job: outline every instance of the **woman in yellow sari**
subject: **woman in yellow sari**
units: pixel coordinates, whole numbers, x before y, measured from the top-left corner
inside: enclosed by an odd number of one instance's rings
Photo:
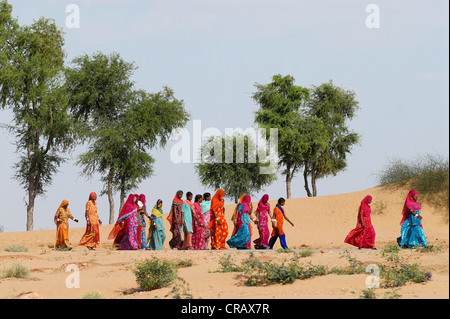
[[[69,204],[68,200],[64,199],[57,210],[54,217],[54,221],[57,226],[56,238],[55,249],[71,250],[72,248],[69,243],[69,218],[73,220],[78,223],[78,220],[73,217],[68,207]]]
[[[86,246],[89,250],[93,250],[99,247],[100,243],[99,224],[102,224],[101,220],[98,218],[97,209],[97,201],[96,203],[97,196],[95,192],[92,192],[89,197],[89,199],[86,205],[86,210],[85,215],[87,224],[85,233],[81,239],[79,243],[80,246]]]

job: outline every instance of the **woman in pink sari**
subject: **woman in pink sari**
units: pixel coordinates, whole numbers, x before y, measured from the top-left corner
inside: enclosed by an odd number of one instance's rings
[[[193,221],[193,226],[192,245],[194,250],[204,250],[206,241],[205,242],[206,234],[205,230],[206,228],[202,213],[201,202],[202,204],[203,199],[202,195],[197,194],[194,200]]]
[[[135,250],[139,248],[138,235],[138,209],[137,202],[139,199],[139,195],[134,194],[130,194],[127,200],[123,206],[115,225],[109,235],[108,239],[114,239],[113,246],[121,250]]]
[[[256,209],[255,216],[256,216],[255,223],[257,224],[260,237],[254,241],[255,249],[270,249],[269,245],[270,233],[269,229],[270,211],[270,204],[268,203],[269,195],[265,194],[261,199],[258,204],[257,211]]]
[[[361,202],[358,213],[357,220],[357,224],[355,229],[351,230],[345,239],[344,242],[352,245],[358,247],[358,249],[366,248],[371,249],[377,249],[374,247],[375,243],[375,231],[371,221],[371,209],[370,204],[372,201],[372,197],[368,194]]]

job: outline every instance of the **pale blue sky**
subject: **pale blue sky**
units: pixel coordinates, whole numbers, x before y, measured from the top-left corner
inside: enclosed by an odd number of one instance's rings
[[[396,157],[407,159],[426,153],[435,153],[448,157],[449,150],[448,47],[448,0],[414,1],[409,0],[383,1],[339,0],[296,1],[292,0],[215,0],[114,1],[98,0],[69,1],[15,0],[10,2],[13,6],[13,16],[18,17],[21,24],[30,24],[41,16],[52,18],[65,31],[67,62],[82,54],[100,51],[106,54],[117,52],[127,61],[134,61],[139,68],[133,78],[137,87],[152,92],[159,91],[165,84],[173,89],[177,98],[183,99],[193,119],[202,121],[202,128],[215,127],[224,132],[225,128],[253,127],[253,113],[257,108],[251,97],[255,83],[269,83],[274,74],[293,75],[297,85],[308,87],[332,80],[336,85],[355,91],[361,108],[349,127],[363,136],[360,145],[348,156],[348,168],[338,176],[318,181],[319,196],[363,190],[377,185],[376,173],[387,164],[388,159]],[[53,214],[63,199],[69,199],[72,214],[82,220],[85,204],[91,191],[99,193],[102,187],[98,177],[89,181],[79,175],[81,168],[74,165],[74,159],[82,152],[81,148],[71,154],[47,189],[46,196],[35,200],[34,229],[53,229]],[[200,185],[192,164],[173,164],[170,159],[170,149],[175,142],[170,142],[164,150],[155,149],[152,153],[156,160],[154,176],[142,183],[136,193],[145,193],[150,205],[163,198],[166,213],[177,189],[199,193],[216,191]],[[15,154],[14,137],[3,131],[1,141],[0,172],[0,224],[8,231],[26,230],[26,193],[12,177],[12,166],[19,157]],[[286,195],[284,177],[279,173],[279,180],[251,199],[256,202],[266,192],[272,200]],[[365,23],[368,14],[364,9],[372,2],[380,7],[380,28],[368,29]],[[80,9],[80,29],[70,29],[65,26],[68,4],[77,4]],[[292,197],[305,197],[302,178],[298,176],[292,183]],[[100,218],[107,222],[109,209],[106,196],[101,196],[98,201]],[[0,111],[0,123],[9,123],[9,111]],[[117,210],[119,199],[118,193],[115,197]],[[71,226],[85,226],[82,222]],[[186,129],[192,130],[192,122]]]

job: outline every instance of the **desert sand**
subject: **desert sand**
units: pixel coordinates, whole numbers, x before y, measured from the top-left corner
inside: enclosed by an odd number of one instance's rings
[[[329,275],[303,280],[297,280],[291,284],[279,284],[251,287],[245,285],[239,273],[217,273],[220,267],[219,260],[229,255],[238,264],[252,253],[261,261],[290,261],[294,253],[307,249],[315,250],[311,256],[301,258],[300,263],[319,265],[325,265],[329,268],[349,265],[345,255],[349,254],[366,265],[386,262],[383,250],[386,245],[395,244],[400,231],[401,210],[408,190],[398,189],[375,188],[344,194],[306,198],[291,199],[286,202],[285,209],[288,218],[294,223],[294,227],[285,221],[287,243],[294,252],[282,253],[275,251],[281,247],[278,241],[273,250],[257,251],[239,251],[232,249],[224,251],[174,251],[169,248],[168,242],[171,238],[168,222],[165,218],[167,238],[162,251],[118,251],[111,248],[112,241],[106,239],[113,225],[101,225],[101,247],[93,252],[76,245],[84,233],[85,227],[74,227],[75,223],[71,222],[69,234],[71,243],[74,247],[72,251],[54,251],[56,230],[0,233],[0,270],[15,263],[20,263],[31,269],[29,279],[5,278],[0,280],[0,299],[14,298],[23,293],[33,292],[35,298],[80,299],[88,293],[98,292],[103,298],[113,299],[162,298],[173,299],[172,286],[150,291],[142,291],[137,284],[135,275],[130,269],[137,262],[154,257],[171,260],[190,260],[192,266],[179,268],[178,274],[186,283],[182,285],[194,299],[246,299],[250,298],[279,299],[357,299],[366,288],[368,274],[346,275]],[[404,262],[420,264],[421,269],[432,272],[432,279],[426,283],[408,284],[397,289],[379,288],[375,290],[378,299],[395,292],[401,298],[449,298],[449,226],[444,221],[443,212],[438,209],[422,205],[423,227],[429,244],[441,249],[433,252],[421,252],[414,250],[401,250],[398,255]],[[358,250],[342,241],[356,223],[357,211],[361,200],[368,194],[373,195],[372,210],[372,221],[376,231],[376,250]],[[71,288],[66,284],[72,274],[69,265],[76,265],[80,272],[79,288]],[[28,252],[8,252],[3,249],[12,243],[28,247]],[[226,205],[226,215],[231,226],[230,215],[235,205]],[[253,225],[253,239],[257,238],[257,228]],[[275,200],[270,200],[271,207],[275,206]]]

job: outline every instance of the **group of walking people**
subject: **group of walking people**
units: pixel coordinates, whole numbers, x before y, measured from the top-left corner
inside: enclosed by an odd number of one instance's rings
[[[220,188],[211,199],[210,193],[196,195],[192,204],[192,193],[188,192],[183,202],[183,191],[179,190],[175,195],[168,218],[170,225],[170,230],[173,236],[169,243],[170,249],[189,250],[203,250],[211,248],[213,250],[226,250],[226,243],[230,248],[245,249],[250,249],[252,244],[251,240],[252,234],[251,222],[253,221],[257,226],[259,234],[259,238],[253,241],[255,249],[271,249],[279,237],[283,248],[287,248],[283,226],[284,218],[293,226],[295,226],[287,217],[283,208],[285,200],[280,197],[272,215],[269,202],[269,197],[266,193],[259,202],[254,213],[250,195],[243,194],[235,207],[232,217],[233,227],[231,238],[227,240],[229,229],[225,216],[224,197],[226,192]],[[269,224],[271,220],[273,229],[270,237]]]
[[[172,235],[169,245],[171,249],[186,250],[225,250],[227,245],[232,248],[243,249],[254,249],[272,249],[279,238],[282,248],[287,249],[286,236],[283,226],[285,220],[294,226],[287,216],[284,207],[286,200],[280,197],[272,211],[268,194],[263,195],[254,210],[250,195],[243,194],[236,205],[231,217],[233,229],[228,240],[229,228],[225,217],[224,190],[219,188],[212,198],[210,193],[198,194],[194,197],[192,192],[187,192],[183,201],[183,190],[177,191],[171,205],[167,219],[169,222]],[[130,194],[127,199],[108,237],[113,243],[114,247],[121,250],[135,250],[139,249],[162,250],[166,235],[163,219],[162,200],[159,198],[151,210],[147,209],[145,194]],[[405,248],[426,247],[427,243],[422,226],[421,205],[417,202],[418,194],[414,189],[408,193],[403,207],[401,225],[401,235],[397,239],[399,246]],[[361,202],[358,211],[356,227],[350,231],[344,241],[361,249],[375,249],[375,230],[371,220],[371,208],[372,196],[368,195]],[[97,194],[92,192],[86,205],[86,230],[78,245],[86,247],[92,251],[100,246],[99,226],[103,222],[98,218],[97,207]],[[79,222],[71,214],[67,200],[63,200],[56,213],[54,219],[57,226],[56,244],[54,248],[70,250],[68,231],[70,219]],[[252,222],[256,225],[259,237],[252,241]],[[150,224],[147,229],[147,218]],[[272,226],[271,233],[268,225]]]
[[[414,190],[410,190],[405,200],[402,212],[402,218],[400,223],[401,227],[401,235],[397,238],[397,242],[400,247],[404,248],[427,247],[427,241],[423,231],[421,211],[421,205],[417,202],[418,198],[418,193]],[[371,220],[371,209],[370,205],[372,201],[372,196],[368,195],[361,201],[358,212],[356,228],[352,229],[345,239],[344,242],[352,245],[358,247],[358,249],[375,249],[375,230]]]
[[[265,194],[260,200],[254,212],[250,195],[243,194],[236,205],[231,219],[233,223],[233,230],[230,237],[227,241],[229,230],[225,215],[224,197],[226,192],[220,188],[211,198],[211,193],[198,194],[194,197],[192,192],[187,192],[183,201],[183,190],[177,191],[172,203],[167,219],[169,223],[172,236],[169,245],[171,249],[186,250],[226,249],[226,243],[230,248],[245,249],[250,249],[252,245],[252,222],[256,224],[260,237],[253,241],[255,249],[272,249],[279,237],[282,248],[287,249],[286,236],[282,226],[285,219],[294,226],[286,215],[284,207],[286,200],[280,197],[272,212],[269,202],[269,195]],[[163,219],[162,200],[159,198],[149,213],[147,209],[145,194],[130,194],[125,202],[115,223],[108,237],[113,243],[114,247],[121,250],[135,250],[139,249],[162,250],[166,235]],[[91,193],[87,202],[85,215],[87,224],[85,233],[78,244],[92,250],[100,246],[99,225],[102,223],[97,213],[96,193]],[[79,222],[70,213],[67,200],[63,200],[55,215],[55,222],[57,226],[56,244],[54,248],[70,250],[68,231],[69,227],[69,219]],[[150,224],[147,231],[147,218]],[[271,223],[273,232],[268,229]]]

